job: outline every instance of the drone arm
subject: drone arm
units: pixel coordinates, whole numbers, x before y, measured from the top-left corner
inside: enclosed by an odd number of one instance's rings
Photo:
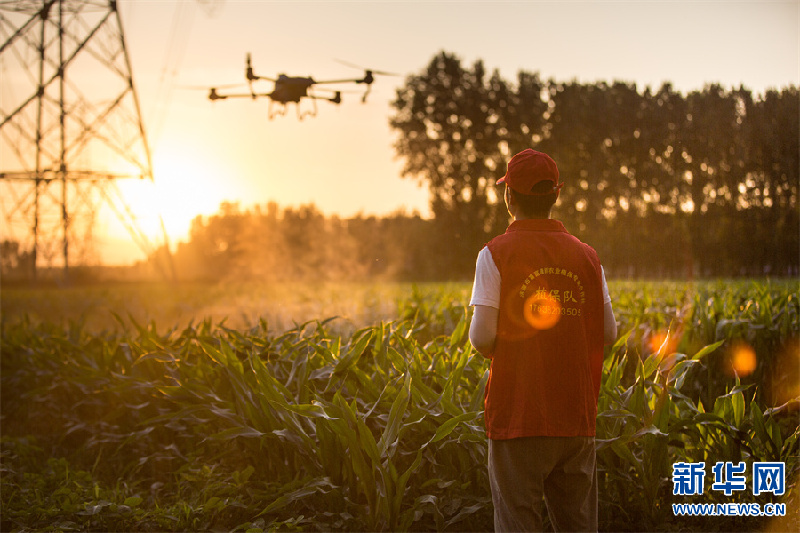
[[[341,91],[335,91],[334,96],[325,96],[309,94],[304,97],[313,100],[322,100],[329,101],[333,103],[338,104],[342,102],[341,95]]]
[[[213,101],[231,98],[247,98],[268,97],[272,94],[268,93],[251,93],[229,94],[219,94],[216,90],[212,88],[209,94],[208,98]]]
[[[365,83],[365,78],[347,78],[349,79],[328,80],[318,81],[314,81],[314,84],[332,84],[355,83]]]

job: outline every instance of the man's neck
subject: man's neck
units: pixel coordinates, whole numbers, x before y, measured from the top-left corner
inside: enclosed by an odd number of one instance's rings
[[[550,215],[542,217],[538,216],[528,216],[521,213],[512,215],[513,221],[530,220],[546,220],[550,219]]]

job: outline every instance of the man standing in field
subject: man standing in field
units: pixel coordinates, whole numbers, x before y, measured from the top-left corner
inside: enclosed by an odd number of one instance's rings
[[[548,218],[562,186],[556,164],[548,155],[528,148],[511,158],[506,175],[497,182],[506,184],[504,199],[513,221],[505,233],[491,240],[478,256],[472,298],[474,313],[469,333],[472,345],[492,362],[485,393],[485,423],[489,444],[488,463],[496,531],[534,531],[543,529],[541,506],[543,498],[555,531],[597,531],[597,485],[594,435],[603,358],[603,345],[614,341],[617,329],[603,270],[595,250],[568,233],[561,222]]]

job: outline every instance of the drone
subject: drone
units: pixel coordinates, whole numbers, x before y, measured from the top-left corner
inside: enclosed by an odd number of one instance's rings
[[[332,85],[350,83],[366,85],[366,89],[362,96],[362,103],[366,101],[376,75],[396,75],[391,73],[365,69],[363,78],[352,78],[318,81],[311,77],[299,77],[280,74],[275,78],[255,74],[252,66],[251,55],[249,52],[246,56],[245,75],[249,89],[247,93],[220,94],[217,87],[211,87],[208,97],[211,101],[222,100],[230,98],[250,98],[254,100],[261,97],[269,98],[269,107],[268,116],[270,120],[278,116],[286,115],[288,104],[295,104],[299,121],[308,116],[317,116],[317,100],[322,100],[337,104],[341,103],[341,97],[342,91],[325,88],[315,89],[316,85]],[[262,80],[271,81],[274,85],[272,92],[257,92],[254,88],[254,83]],[[300,103],[301,99],[310,99],[314,106],[309,110],[300,110]],[[344,63],[355,68],[355,65]]]

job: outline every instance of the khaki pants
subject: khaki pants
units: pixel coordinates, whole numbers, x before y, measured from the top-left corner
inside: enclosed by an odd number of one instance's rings
[[[555,531],[597,531],[597,484],[595,443],[593,437],[526,437],[506,440],[489,440],[489,462],[488,469],[494,508],[495,531],[541,531],[543,527],[542,514],[543,498]]]

